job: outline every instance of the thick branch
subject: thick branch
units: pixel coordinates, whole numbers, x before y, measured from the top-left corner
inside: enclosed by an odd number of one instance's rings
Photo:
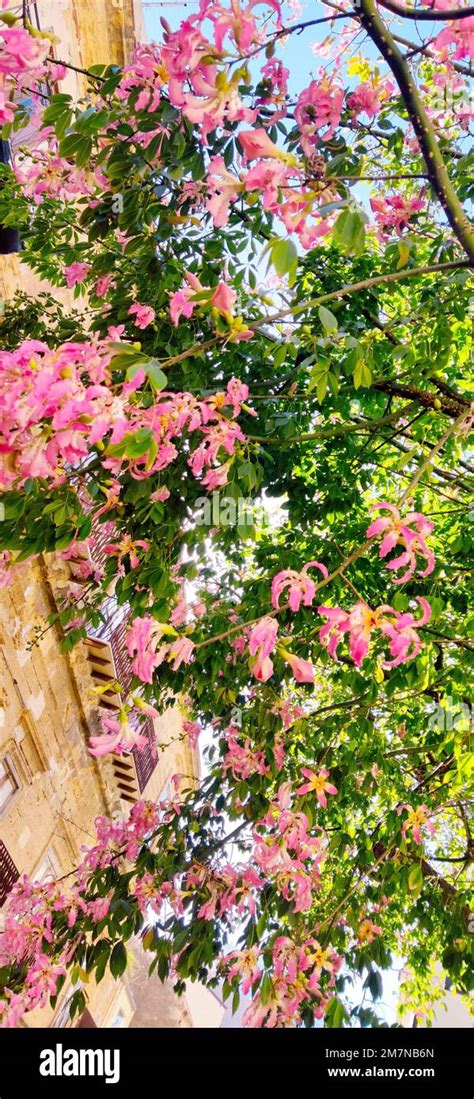
[[[389,284],[409,278],[467,267],[472,265],[470,260],[456,260],[419,267],[409,267],[368,278],[355,283],[343,286],[336,290],[288,307],[279,311],[278,313],[263,317],[256,321],[247,323],[250,329],[255,330],[264,325],[275,323],[291,315],[295,316],[307,310],[359,291],[372,288],[377,285]]]
[[[469,408],[469,403],[465,398],[459,397],[446,396],[441,399],[434,394],[416,387],[388,380],[381,380],[373,382],[372,389],[392,395],[397,395],[411,399],[428,409],[438,411],[454,419],[458,417],[465,409]]]
[[[474,228],[467,217],[449,177],[444,160],[438,144],[434,128],[425,110],[408,64],[398,48],[392,35],[378,13],[375,0],[358,0],[357,5],[361,23],[387,63],[395,77],[420,146],[426,165],[431,184],[445,212],[447,218],[457,238],[462,245],[471,262],[474,263]]]
[[[442,10],[431,8],[420,9],[422,8],[409,9],[393,0],[378,0],[379,5],[404,18],[420,21],[444,21],[455,20],[472,17],[474,14],[474,7],[455,8]]]

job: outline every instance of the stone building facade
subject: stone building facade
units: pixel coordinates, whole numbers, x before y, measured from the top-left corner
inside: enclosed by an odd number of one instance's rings
[[[130,804],[142,797],[154,801],[164,794],[173,775],[180,772],[192,781],[198,771],[198,759],[182,734],[181,713],[176,707],[153,722],[151,731],[156,749],[145,773],[131,756],[94,760],[87,751],[88,737],[97,730],[99,709],[97,701],[94,656],[96,641],[94,637],[65,656],[60,647],[61,635],[57,626],[45,628],[46,617],[55,609],[64,563],[40,558],[22,569],[10,587],[4,590],[0,601],[0,910],[14,881],[24,872],[37,880],[57,879],[70,872],[81,859],[81,847],[94,843],[93,820],[98,816],[127,814]],[[170,989],[162,989],[157,981],[148,987],[138,951],[127,981],[104,980],[99,986],[87,988],[89,1026],[129,1026],[135,1016],[149,1021],[132,1025],[190,1025],[185,1006],[177,1002]],[[46,1010],[28,1015],[28,1026],[69,1026],[66,1008],[71,990],[66,984],[55,1012]],[[101,669],[108,666],[103,654],[109,643],[101,642]],[[109,675],[119,672],[114,665]]]

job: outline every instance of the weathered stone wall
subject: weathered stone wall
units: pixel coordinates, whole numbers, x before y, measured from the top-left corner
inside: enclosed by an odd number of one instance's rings
[[[124,65],[136,43],[145,40],[145,28],[141,0],[41,0],[38,10],[42,30],[53,33],[59,40],[54,52],[57,58],[78,69],[88,69],[91,65],[102,64]],[[21,262],[19,254],[0,257],[0,303],[11,298],[17,290],[22,290],[32,296],[52,288]],[[85,93],[87,82],[84,74],[70,69],[61,84],[60,91],[69,94],[76,99]],[[78,301],[66,288],[55,289],[54,293],[63,305],[78,305]],[[21,145],[21,132],[17,139]]]
[[[19,872],[35,877],[60,877],[70,871],[80,859],[82,846],[94,841],[93,822],[96,816],[110,812],[113,807],[113,789],[104,770],[89,757],[86,746],[94,711],[88,699],[91,677],[79,657],[75,667],[61,652],[59,633],[55,627],[46,629],[37,643],[37,630],[44,630],[46,619],[51,610],[51,593],[43,564],[39,560],[23,568],[9,589],[3,590],[0,602],[0,760],[5,761],[18,787],[0,812],[0,837]],[[125,986],[108,979],[90,991],[89,1009],[97,1024],[104,1026],[121,1009],[127,1026],[135,1006]],[[57,1011],[32,1012],[27,1018],[28,1026],[56,1025],[52,1020],[62,1013],[62,1006],[70,992],[66,985]]]

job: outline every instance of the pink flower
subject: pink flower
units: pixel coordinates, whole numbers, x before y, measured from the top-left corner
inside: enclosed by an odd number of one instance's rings
[[[207,192],[206,207],[213,219],[216,228],[221,228],[227,224],[230,206],[235,200],[243,189],[244,185],[239,178],[233,175],[226,167],[224,159],[218,156],[214,156],[210,159],[207,177]]]
[[[380,80],[376,78],[371,79],[363,82],[347,97],[347,104],[351,110],[356,114],[365,113],[369,119],[374,118],[379,112],[381,108],[385,103],[395,92],[395,85],[389,80]]]
[[[202,729],[199,723],[195,721],[185,720],[183,723],[183,729],[188,735],[189,741],[191,748],[196,748],[199,737],[202,733]]]
[[[209,492],[222,487],[227,484],[231,462],[229,461],[216,468],[210,469],[202,479],[201,483]]]
[[[226,283],[220,282],[213,294],[210,300],[210,304],[220,312],[224,314],[232,314],[232,310],[236,300],[236,293]]]
[[[324,76],[320,81],[313,80],[307,88],[300,93],[295,110],[295,119],[299,128],[301,144],[306,155],[311,157],[319,135],[319,131],[327,127],[323,135],[325,140],[329,140],[334,134],[340,120],[344,98],[344,90],[338,83]]]
[[[434,554],[426,544],[426,537],[434,530],[434,524],[426,519],[421,513],[411,512],[402,520],[398,509],[385,501],[381,501],[370,509],[388,511],[390,515],[381,517],[372,522],[367,529],[366,536],[371,538],[380,534],[384,534],[379,551],[379,556],[384,557],[399,544],[404,548],[404,552],[387,564],[388,569],[398,571],[406,565],[409,566],[403,575],[395,580],[396,585],[403,583],[412,577],[417,567],[417,556],[421,555],[426,561],[425,569],[418,574],[423,577],[428,575],[433,571],[435,564]]]
[[[273,160],[263,160],[254,165],[246,174],[244,184],[245,192],[262,191],[262,201],[265,208],[280,215],[280,193],[285,184],[290,185],[294,180],[296,173],[290,169],[286,163]]]
[[[390,230],[394,228],[400,237],[403,230],[407,228],[409,220],[426,206],[426,202],[422,192],[418,197],[406,198],[399,194],[373,197],[370,201],[371,207],[375,215],[376,222],[380,229],[380,235],[383,240],[389,235]]]
[[[233,0],[230,9],[215,0],[202,0],[201,7],[202,13],[214,23],[214,38],[217,50],[221,53],[224,47],[224,40],[227,34],[231,35],[241,53],[246,54],[253,42],[258,40],[259,31],[252,12],[253,8],[259,5],[262,0],[251,0],[245,7],[241,7],[238,0]],[[268,5],[273,8],[277,16],[276,31],[282,29],[280,4],[275,0],[267,0]]]
[[[421,650],[422,644],[416,629],[426,624],[431,618],[431,606],[424,597],[416,597],[422,611],[422,616],[416,620],[410,612],[396,613],[395,621],[388,619],[384,619],[381,624],[382,633],[389,638],[389,647],[393,660],[384,662],[384,667],[395,667],[415,658]]]
[[[258,964],[259,958],[258,946],[254,946],[247,950],[239,951],[234,951],[224,957],[221,961],[221,966],[227,968],[227,980],[230,984],[237,976],[241,982],[242,995],[248,995],[252,987],[261,976],[261,971]]]
[[[192,124],[201,126],[201,141],[206,144],[208,134],[225,123],[241,121],[254,122],[257,110],[244,107],[239,90],[240,78],[238,71],[228,80],[225,71],[212,64],[200,66],[193,74],[191,84],[197,95],[184,90],[182,80],[171,79],[169,83],[169,97],[173,105],[181,108],[183,114]]]
[[[170,490],[165,486],[161,487],[163,488],[157,490],[151,494],[150,498],[150,502],[154,503],[166,501],[170,496]]]
[[[431,837],[436,831],[435,825],[429,820],[429,807],[423,804],[415,808],[408,804],[400,807],[396,810],[399,814],[404,808],[407,812],[407,817],[402,826],[402,834],[405,839],[408,831],[412,831],[414,841],[420,846],[422,842],[421,828],[425,827]]]
[[[82,262],[74,262],[65,268],[65,274],[67,286],[71,289],[78,283],[83,282],[91,269],[89,264]]]
[[[151,873],[146,873],[140,877],[137,877],[130,889],[131,894],[136,898],[141,912],[145,914],[149,908],[157,914],[159,914],[164,901],[164,896],[160,894],[159,889]]]
[[[136,617],[132,622],[126,638],[127,649],[130,657],[134,657],[132,664],[132,671],[144,682],[153,683],[153,670],[160,665],[165,657],[167,651],[166,646],[159,650],[156,647],[162,636],[162,630],[160,625],[152,616]]]
[[[474,16],[471,16],[458,21],[451,21],[438,35],[432,44],[434,49],[443,55],[449,54],[450,59],[455,60],[461,60],[466,57],[474,61]],[[455,46],[455,50],[450,54],[448,48],[450,46]]]
[[[249,652],[253,656],[259,648],[261,655],[265,656],[272,652],[275,646],[276,637],[278,632],[278,624],[274,618],[266,617],[261,619],[253,629],[250,636],[249,643]]]
[[[358,929],[358,943],[363,944],[372,942],[376,936],[382,935],[382,930],[379,926],[374,924],[369,918],[365,918],[361,922]]]
[[[116,556],[120,563],[125,556],[129,556],[130,566],[133,569],[138,567],[140,563],[140,557],[136,549],[142,549],[145,553],[149,548],[149,542],[141,539],[134,540],[127,534],[120,543],[109,543],[104,548],[104,553],[109,556]]]
[[[254,676],[260,681],[265,682],[270,678],[273,673],[273,664],[269,654],[274,650],[278,631],[278,624],[274,618],[263,617],[252,630],[250,635],[248,648],[251,655],[257,655],[257,659],[253,664],[252,669]]]
[[[104,297],[108,292],[113,284],[113,279],[111,275],[103,275],[98,278],[95,284],[94,288],[94,292],[97,297]]]
[[[0,24],[0,71],[9,76],[20,75],[25,72],[37,69],[41,71],[43,67],[43,63],[50,50],[50,40],[42,36],[34,36],[26,29],[18,25],[8,27]]]
[[[272,604],[275,609],[280,609],[279,600],[282,593],[288,586],[289,590],[288,603],[291,611],[298,612],[302,601],[304,606],[311,606],[316,590],[316,585],[307,575],[307,570],[313,567],[318,569],[326,580],[329,575],[326,566],[316,561],[312,561],[304,565],[301,573],[290,570],[282,571],[275,575],[271,585]]]
[[[369,652],[371,634],[373,630],[378,630],[389,639],[389,646],[393,661],[383,663],[385,667],[393,667],[413,659],[421,649],[421,641],[415,628],[425,624],[431,616],[430,604],[424,599],[416,597],[422,609],[422,617],[416,621],[410,612],[401,614],[388,605],[382,605],[374,611],[364,603],[358,602],[348,613],[339,607],[332,608],[322,605],[318,607],[318,612],[328,620],[319,632],[319,639],[326,647],[331,657],[336,657],[338,645],[345,634],[349,634],[349,652],[356,666],[360,667]]]
[[[193,299],[198,294],[203,292],[204,288],[199,280],[192,273],[188,272],[185,276],[189,286],[176,292],[171,296],[170,303],[170,315],[173,325],[177,327],[181,315],[189,319],[192,315],[198,303]]]
[[[262,128],[258,128],[252,131],[240,131],[238,135],[238,140],[244,151],[245,156],[247,160],[266,158],[274,158],[286,161],[294,162],[294,158],[290,157],[275,145],[268,136],[266,130]]]
[[[279,653],[291,669],[297,683],[314,683],[314,671],[310,662],[284,649],[278,649]]]
[[[178,627],[182,625],[187,621],[189,613],[189,609],[188,605],[184,599],[180,599],[172,611],[170,618],[170,622],[173,627]]]
[[[249,390],[247,385],[235,378],[232,378],[228,383],[226,389],[226,397],[225,404],[231,404],[234,416],[239,415],[241,408],[241,404],[247,400],[249,395]]]
[[[231,770],[233,777],[238,781],[247,779],[253,773],[265,774],[267,769],[263,752],[252,747],[250,739],[246,738],[243,744],[240,744],[234,732],[229,729],[227,736],[228,750],[222,762],[222,769],[224,773]]]
[[[135,316],[135,326],[143,330],[153,322],[155,318],[155,310],[151,307],[138,303],[134,303],[129,308],[128,313],[131,317]]]
[[[11,100],[7,99],[3,90],[1,81],[4,79],[0,74],[0,123],[2,126],[12,122],[14,118],[14,114],[16,107],[15,103]]]
[[[187,664],[191,662],[195,646],[189,637],[182,636],[177,641],[172,643],[170,650],[170,654],[169,659],[173,659],[173,664],[172,665],[173,671],[177,671],[181,665],[183,663]]]
[[[147,743],[146,737],[141,734],[139,727],[134,728],[130,723],[126,715],[122,714],[119,719],[108,717],[102,717],[102,725],[105,731],[101,736],[91,736],[89,742],[89,753],[95,757],[100,757],[112,752],[116,754],[122,754],[135,748],[142,749]]]
[[[327,801],[326,794],[336,795],[338,792],[337,788],[331,783],[326,782],[329,776],[327,768],[323,767],[317,773],[308,768],[302,768],[302,774],[309,780],[296,790],[297,794],[315,793],[318,801],[323,808],[327,808]]]
[[[33,965],[28,972],[25,981],[32,998],[32,1007],[36,1004],[44,1004],[46,997],[55,995],[59,978],[66,975],[66,969],[64,965],[55,965],[49,957],[43,953],[37,956]]]

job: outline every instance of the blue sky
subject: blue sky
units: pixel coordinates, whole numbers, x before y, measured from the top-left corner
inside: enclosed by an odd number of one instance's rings
[[[329,24],[308,28],[300,34],[290,35],[285,44],[278,47],[278,55],[290,71],[290,93],[299,93],[307,84],[312,73],[316,73],[319,66],[328,62],[318,59],[311,50],[311,45],[315,42],[322,42],[328,32]],[[148,7],[145,0],[144,7],[146,26],[149,39],[160,40],[162,33],[160,17],[164,17],[173,29],[177,29],[180,23],[198,10],[198,0],[189,0],[184,4],[169,5],[165,3]],[[304,4],[302,15],[298,22],[327,16],[328,10],[323,3],[312,2]],[[282,6],[285,22],[292,16],[288,5],[283,2]],[[341,20],[335,27],[344,25]],[[264,11],[263,3],[260,10]],[[358,41],[363,40],[360,35]],[[273,20],[270,26],[274,26]],[[353,52],[357,52],[356,46]]]
[[[312,52],[312,44],[322,42],[329,32],[329,25],[322,24],[291,35],[278,47],[278,55],[290,71],[289,89],[291,94],[297,94],[308,84],[311,74],[315,74],[320,65],[326,65],[328,60],[320,59]],[[177,29],[182,21],[197,12],[199,5],[198,0],[188,0],[184,3],[168,4],[165,1],[153,4],[143,0],[146,26],[149,40],[160,40],[162,35],[160,16],[164,17],[173,29]],[[423,22],[419,25],[411,20],[401,20],[397,18],[392,27],[412,42],[420,42],[434,36],[441,28],[441,23]],[[330,11],[324,4],[313,0],[303,3],[303,12],[296,22],[326,17]],[[363,33],[354,28],[354,54],[358,52],[364,40],[363,54],[374,61],[378,53]],[[292,14],[288,4],[282,1],[283,21],[288,25]],[[346,27],[350,22],[341,20],[333,24],[336,36],[341,28]],[[262,7],[256,9],[257,13],[266,9],[262,1]],[[384,12],[388,19],[393,21],[389,12]],[[381,62],[382,71],[387,71],[386,66]]]

